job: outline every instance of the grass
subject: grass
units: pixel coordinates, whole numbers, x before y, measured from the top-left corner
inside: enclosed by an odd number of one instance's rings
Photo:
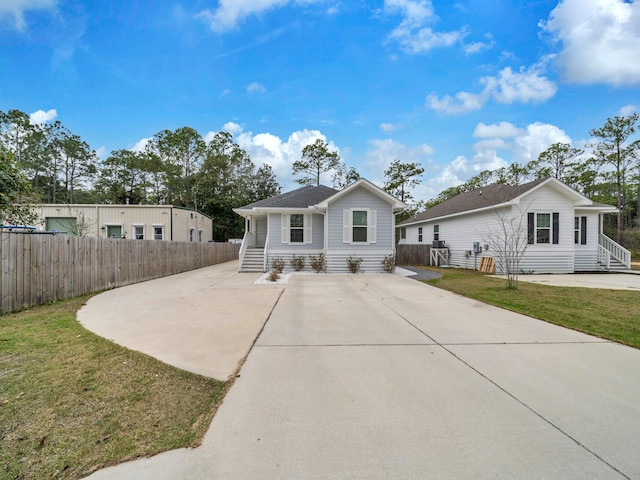
[[[640,320],[637,315],[640,302],[640,292],[633,291],[568,287],[560,287],[520,282],[518,289],[506,289],[506,280],[467,270],[456,270],[424,267],[442,274],[441,278],[424,282],[434,286],[535,318],[634,347],[640,349]]]
[[[76,311],[89,299],[89,295],[0,317],[0,479],[74,479],[87,475],[100,467],[176,448],[198,446],[229,386],[229,382],[221,382],[174,368],[150,357],[118,346],[87,331],[76,321]]]

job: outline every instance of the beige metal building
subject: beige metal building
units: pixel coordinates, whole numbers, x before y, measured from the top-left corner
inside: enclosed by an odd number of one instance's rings
[[[213,240],[213,222],[211,218],[200,212],[189,208],[166,205],[113,205],[91,204],[43,204],[36,208],[38,215],[38,229],[58,232],[65,235],[89,237],[179,241],[207,242]]]

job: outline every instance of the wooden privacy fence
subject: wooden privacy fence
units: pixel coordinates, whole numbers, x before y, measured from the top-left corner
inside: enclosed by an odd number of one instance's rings
[[[429,265],[430,245],[414,245],[398,244],[396,247],[396,265]]]
[[[210,243],[88,238],[28,234],[0,233],[0,313],[10,312],[53,301],[166,276],[229,261],[238,259],[240,245],[229,243]]]

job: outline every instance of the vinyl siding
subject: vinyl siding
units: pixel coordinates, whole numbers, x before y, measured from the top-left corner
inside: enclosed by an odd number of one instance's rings
[[[324,247],[324,215],[320,214],[312,214],[312,242],[309,244],[288,244],[282,243],[282,213],[271,213],[269,216],[269,252],[276,252],[285,253],[290,252],[298,255],[303,254],[309,251],[322,251]]]
[[[526,212],[543,213],[559,212],[559,244],[529,244],[520,265],[521,271],[529,273],[571,273],[577,270],[597,270],[598,214],[587,213],[587,245],[574,245],[574,228],[575,206],[566,197],[552,188],[542,188],[524,196],[519,206],[509,207],[516,218],[522,218],[526,234]],[[479,266],[481,256],[493,256],[491,250],[485,250],[475,258],[474,253],[467,257],[464,251],[473,250],[473,243],[477,241],[483,246],[488,243],[489,233],[501,226],[495,210],[472,214],[462,215],[449,219],[430,221],[406,227],[406,238],[401,243],[431,245],[433,238],[433,226],[438,223],[440,230],[439,240],[444,240],[449,250],[451,265],[474,269],[474,265]],[[423,226],[423,242],[418,242],[418,229]]]

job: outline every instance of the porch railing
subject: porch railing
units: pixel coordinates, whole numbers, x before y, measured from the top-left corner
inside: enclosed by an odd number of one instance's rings
[[[609,268],[611,256],[624,265],[629,269],[631,268],[631,252],[620,245],[605,235],[600,233],[599,240],[598,260],[602,262],[600,255],[606,255],[608,252],[608,257],[606,263],[606,268]]]
[[[247,231],[245,231],[241,245],[241,247],[239,253],[239,260],[240,266],[242,266],[247,248],[249,247],[249,243],[251,243],[251,233]]]
[[[603,266],[606,270],[610,269],[611,252],[605,248],[601,245],[598,245],[598,263]]]

